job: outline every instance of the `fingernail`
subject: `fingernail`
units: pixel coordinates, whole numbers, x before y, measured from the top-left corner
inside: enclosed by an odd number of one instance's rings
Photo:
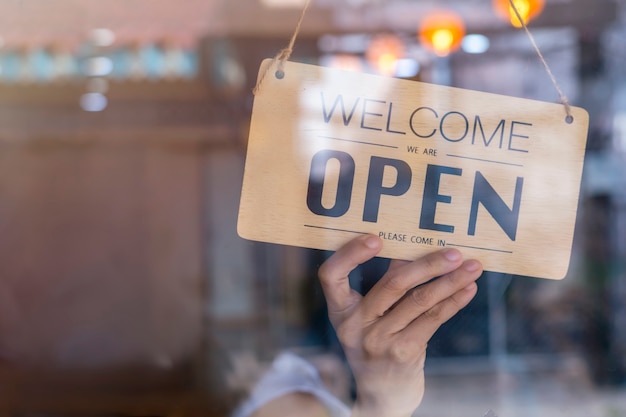
[[[369,236],[365,239],[364,243],[368,248],[373,249],[378,248],[380,244],[380,239],[374,236]]]
[[[478,270],[483,266],[477,261],[473,260],[465,263],[464,268],[466,271],[473,272]]]
[[[461,253],[458,250],[454,249],[448,249],[444,251],[444,256],[450,261],[458,261],[462,257]]]

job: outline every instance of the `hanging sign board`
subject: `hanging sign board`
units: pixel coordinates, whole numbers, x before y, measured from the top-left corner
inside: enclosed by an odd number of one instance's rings
[[[410,260],[444,247],[460,248],[466,258],[480,259],[486,270],[560,280],[566,275],[570,260],[588,126],[588,114],[581,108],[571,108],[572,119],[568,124],[562,105],[288,62],[281,77],[276,77],[276,62],[264,61],[260,74],[266,74],[255,97],[239,215],[238,232],[245,239],[333,251],[359,234],[373,233],[384,240],[380,256]]]

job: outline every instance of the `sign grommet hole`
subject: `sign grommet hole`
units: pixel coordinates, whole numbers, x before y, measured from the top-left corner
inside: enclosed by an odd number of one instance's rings
[[[567,115],[565,119],[566,123],[568,124],[572,124],[574,120],[573,116],[571,115]]]
[[[284,71],[281,70],[277,70],[275,73],[275,77],[278,79],[283,79],[285,75]]]

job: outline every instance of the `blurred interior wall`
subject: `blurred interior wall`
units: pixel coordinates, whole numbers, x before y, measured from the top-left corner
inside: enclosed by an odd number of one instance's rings
[[[49,140],[0,143],[0,285],[0,357],[4,360],[72,367],[96,367],[135,363],[169,368],[192,351],[200,336],[202,263],[200,246],[199,155],[191,149],[168,149],[167,145],[136,141],[92,140]]]

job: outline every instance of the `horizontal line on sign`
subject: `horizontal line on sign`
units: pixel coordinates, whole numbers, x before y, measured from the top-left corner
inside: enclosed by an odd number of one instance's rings
[[[495,252],[512,254],[514,252],[512,251],[499,250],[497,249],[487,248],[472,246],[462,245],[456,244],[446,243],[446,246],[449,246],[467,248],[481,250]]]
[[[399,147],[397,146],[380,144],[367,142],[348,139],[339,138],[335,137],[327,136],[320,135],[319,137],[321,138],[348,142],[361,144],[374,146],[391,148],[394,149],[398,149]]]
[[[349,230],[333,228],[325,227],[321,226],[309,225],[305,224],[304,227],[320,229],[327,230],[352,233],[364,235],[368,233],[364,232]]]
[[[463,156],[450,154],[447,154],[447,156],[452,157],[464,159],[474,160],[484,162],[494,163],[499,164],[508,165],[512,166],[523,167],[523,165],[499,161],[490,160],[477,158]]]

